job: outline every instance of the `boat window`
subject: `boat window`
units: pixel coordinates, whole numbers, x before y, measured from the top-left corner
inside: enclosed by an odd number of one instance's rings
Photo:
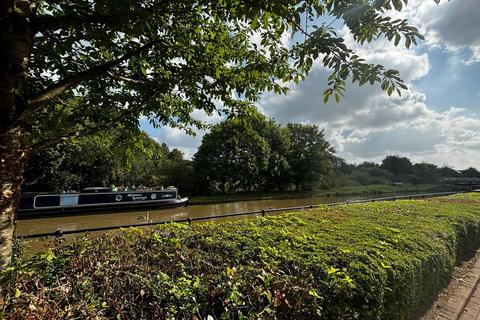
[[[78,195],[61,195],[60,198],[60,206],[75,205],[79,204],[78,203]]]

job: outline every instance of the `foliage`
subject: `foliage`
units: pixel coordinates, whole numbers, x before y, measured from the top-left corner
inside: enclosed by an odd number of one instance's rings
[[[311,125],[288,123],[287,128],[289,133],[291,146],[288,152],[289,174],[289,181],[294,184],[296,190],[311,190],[320,180],[325,180],[332,167],[332,158],[334,151],[333,147],[325,140],[324,131],[319,129],[317,125]]]
[[[242,119],[235,118],[226,121],[212,127],[211,131],[205,135],[199,148],[193,159],[197,178],[204,181],[205,185],[213,191],[218,190],[223,192],[243,190],[244,191],[252,191],[258,183],[263,172],[267,170],[270,153],[270,147],[265,139],[248,123]]]
[[[288,170],[290,167],[288,153],[291,147],[290,133],[288,129],[275,122],[273,119],[267,120],[262,118],[252,122],[252,125],[267,143],[270,149],[267,168],[261,173],[261,179],[259,189],[263,191],[270,190],[286,189]]]
[[[51,191],[78,190],[90,186],[104,186],[119,185],[128,186],[137,185],[157,186],[174,184],[180,187],[191,187],[190,176],[192,167],[183,158],[183,154],[177,149],[170,150],[165,144],[159,144],[143,132],[135,131],[114,130],[108,133],[93,135],[67,142],[51,147],[38,150],[31,156],[27,169],[24,191]]]
[[[385,163],[381,165],[371,162],[365,162],[358,165],[348,164],[345,160],[332,155],[333,151],[325,140],[322,131],[314,126],[295,124],[283,126],[251,109],[247,114],[241,113],[221,124],[212,127],[212,131],[206,135],[193,161],[185,160],[182,152],[174,147],[171,151],[167,145],[158,143],[140,131],[113,130],[109,133],[98,134],[62,143],[56,146],[41,149],[33,153],[27,170],[24,191],[59,191],[82,188],[87,186],[134,185],[160,186],[173,185],[189,195],[205,195],[209,193],[292,191],[299,181],[298,189],[305,191],[346,187],[353,187],[354,193],[359,193],[358,188],[364,187],[368,194],[368,186],[381,187],[392,192],[401,192],[400,188],[390,188],[393,182],[402,181],[406,184],[439,184],[442,177],[474,177],[478,172],[474,167],[459,172],[447,167],[440,168],[426,162],[412,164],[408,157],[386,156],[394,165],[397,158],[406,163],[409,174],[396,175],[385,168]],[[408,190],[416,190],[410,185]]]
[[[446,166],[442,166],[444,167],[438,168],[438,172],[441,177],[460,177],[462,176],[461,172],[458,171],[453,169],[453,168]]]
[[[396,177],[398,177],[408,175],[412,173],[412,165],[411,161],[407,158],[405,157],[401,157],[397,155],[387,155],[382,161],[381,168],[387,170],[391,173]]]
[[[113,0],[99,1],[80,0],[73,3],[66,1],[40,1],[35,8],[16,8],[28,17],[35,36],[31,50],[32,57],[28,74],[28,99],[30,103],[25,113],[34,145],[63,136],[72,136],[118,126],[135,127],[139,116],[148,116],[155,125],[179,126],[187,129],[191,125],[202,126],[201,122],[190,115],[193,110],[201,109],[209,113],[219,110],[232,111],[254,102],[260,93],[266,91],[285,93],[287,89],[283,82],[303,80],[311,69],[314,61],[319,59],[332,70],[324,96],[326,101],[332,94],[338,100],[343,93],[347,77],[360,85],[379,83],[388,94],[405,89],[397,71],[366,62],[348,47],[329,22],[313,22],[324,17],[342,20],[358,43],[370,42],[383,35],[397,46],[402,38],[407,48],[422,38],[417,29],[404,20],[390,18],[385,12],[390,9],[402,10],[406,1],[347,2],[343,1],[280,1],[263,0],[252,3],[240,0],[164,1]],[[286,34],[296,40],[287,47],[281,40]],[[253,42],[253,35],[259,35],[260,44]]]
[[[430,184],[438,183],[440,179],[440,174],[438,169],[436,165],[431,164],[423,162],[424,163],[417,163],[413,165],[412,170],[414,178],[414,182],[417,183],[432,183]]]
[[[469,168],[461,171],[462,176],[465,177],[480,178],[480,172],[476,169],[472,167]]]
[[[370,162],[365,162],[358,165],[348,164],[342,159],[337,158],[335,162],[334,173],[332,178],[334,186],[340,187],[347,186],[361,186],[378,185],[382,184],[386,186],[392,184],[393,176],[389,171],[381,168],[378,164]]]
[[[405,157],[387,155],[381,165],[371,162],[365,162],[358,165],[348,164],[341,158],[335,158],[333,162],[334,164],[334,171],[333,184],[336,186],[366,186],[378,184],[390,185],[395,182],[399,182],[414,184],[441,184],[442,178],[449,177],[467,178],[470,177],[480,177],[477,170],[473,168],[458,171],[446,166],[438,168],[436,165],[424,162],[412,164],[411,160]]]
[[[106,236],[84,236],[71,241],[55,241],[49,250],[29,258],[17,260],[12,267],[2,272],[2,281],[6,281],[2,309],[5,319],[41,318],[48,314],[49,319],[81,318],[138,319],[159,318],[204,319],[210,316],[216,319],[407,319],[419,316],[420,312],[429,305],[449,279],[456,263],[473,255],[480,245],[480,195],[476,193],[429,200],[387,202],[339,206],[244,221],[200,224],[192,226],[174,224],[156,228],[128,229]]]
[[[331,160],[333,149],[325,139],[323,131],[314,125],[289,124],[285,127],[278,124],[273,120],[268,120],[260,114],[255,112],[249,115],[241,115],[214,126],[211,131],[204,136],[198,151],[194,156],[195,175],[199,181],[204,181],[211,191],[232,192],[286,190],[291,189],[292,184],[298,190],[311,190],[320,179],[325,179],[331,168]]]

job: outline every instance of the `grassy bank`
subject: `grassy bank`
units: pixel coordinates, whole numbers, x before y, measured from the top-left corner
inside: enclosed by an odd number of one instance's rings
[[[372,196],[386,194],[394,194],[415,193],[426,192],[424,193],[439,191],[443,190],[441,186],[428,184],[416,185],[407,184],[400,186],[385,185],[381,184],[380,185],[358,186],[337,187],[326,190],[318,190],[307,192],[281,192],[259,193],[245,193],[223,194],[208,196],[191,197],[191,204],[202,204],[228,202],[267,199],[286,199],[291,198],[314,197],[339,196],[359,195]]]
[[[27,260],[18,260],[13,268],[3,273],[5,299],[1,309],[6,319],[49,318],[174,319],[243,319],[247,318],[288,319],[408,319],[417,317],[448,281],[456,263],[471,256],[480,244],[480,195],[472,193],[428,200],[404,201],[348,205],[235,222],[192,225],[168,225],[153,229],[131,229],[113,233],[109,236],[83,237],[71,243],[54,243],[51,250]]]

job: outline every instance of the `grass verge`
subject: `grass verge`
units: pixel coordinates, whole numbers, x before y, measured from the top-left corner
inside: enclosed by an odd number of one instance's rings
[[[253,318],[280,319],[410,319],[416,317],[429,306],[441,288],[447,284],[456,263],[472,256],[480,244],[480,194],[470,193],[428,200],[403,201],[348,205],[235,222],[199,224],[191,226],[175,224],[154,228],[130,229],[112,233],[108,236],[82,237],[70,242],[54,241],[50,250],[25,260],[17,259],[12,267],[2,273],[3,289],[2,312],[5,319],[69,318],[152,319],[237,319]]]

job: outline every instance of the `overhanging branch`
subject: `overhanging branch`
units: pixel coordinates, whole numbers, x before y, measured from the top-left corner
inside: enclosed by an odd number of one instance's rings
[[[151,48],[156,44],[161,43],[161,40],[157,39],[149,42],[136,49],[131,51],[116,59],[93,67],[61,80],[42,91],[35,97],[29,101],[29,110],[33,110],[45,104],[49,101],[57,97],[69,89],[79,84],[84,81],[92,79],[108,72],[112,68],[147,49]]]
[[[139,84],[143,83],[143,81],[126,77],[121,75],[117,75],[109,71],[108,70],[107,75],[113,79],[114,79],[126,82],[126,83]]]
[[[32,149],[37,150],[45,149],[56,145],[63,141],[76,137],[82,137],[99,133],[104,132],[110,130],[119,121],[129,116],[139,116],[143,108],[150,103],[157,97],[164,92],[164,88],[161,88],[154,91],[143,101],[139,103],[134,107],[125,110],[118,115],[102,123],[98,123],[93,126],[85,128],[81,130],[76,130],[65,133],[55,139],[50,138],[36,142],[32,147]]]
[[[79,26],[85,24],[108,24],[110,25],[119,24],[124,17],[117,15],[101,15],[93,13],[95,14],[83,15],[73,15],[51,16],[37,16],[33,21],[35,31],[40,32],[50,30],[65,29],[74,26]]]
[[[83,10],[76,10],[76,14],[67,14],[54,16],[52,15],[44,15],[36,16],[33,20],[34,30],[38,32],[47,31],[54,31],[60,29],[67,29],[71,27],[76,27],[91,24],[99,24],[108,25],[110,28],[118,26],[132,23],[137,20],[147,20],[149,15],[170,14],[185,14],[185,10],[173,10],[169,9],[172,3],[168,0],[157,0],[154,4],[149,7],[143,8],[143,14],[139,14],[138,10],[134,10],[128,11],[128,14],[123,13],[109,14],[100,14],[96,12],[87,11],[82,13]],[[68,7],[72,8],[74,5],[68,2]]]

